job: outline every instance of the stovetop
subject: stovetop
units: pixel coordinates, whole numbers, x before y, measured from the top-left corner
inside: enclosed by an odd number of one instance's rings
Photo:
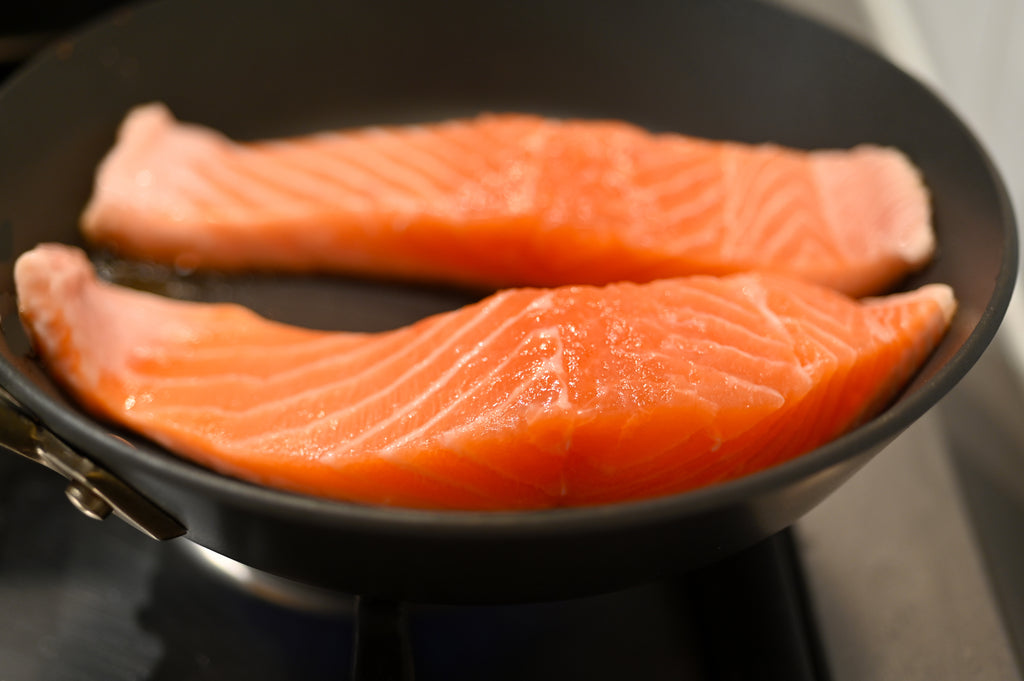
[[[93,681],[244,679],[248,681],[347,678],[354,662],[354,602],[339,595],[318,607],[282,605],[226,583],[223,575],[202,564],[183,538],[159,544],[119,522],[96,523],[60,503],[61,480],[27,461],[0,458],[0,671],[0,679]],[[557,679],[758,679],[796,681],[828,678],[790,535],[785,533],[711,569],[610,594],[562,602],[486,607],[404,605],[411,661],[417,680],[471,679],[553,681]]]
[[[1024,539],[1019,530],[1024,519],[1024,496],[1013,497],[1007,482],[1024,479],[1024,439],[1008,440],[1007,422],[990,411],[980,414],[978,396],[1015,392],[1013,374],[1002,370],[1005,338],[997,337],[995,344],[957,388],[833,495],[796,525],[795,531],[821,638],[835,679],[1021,679],[1024,666],[1024,569],[1011,572],[1024,558]],[[988,460],[995,458],[1004,464],[996,479]]]

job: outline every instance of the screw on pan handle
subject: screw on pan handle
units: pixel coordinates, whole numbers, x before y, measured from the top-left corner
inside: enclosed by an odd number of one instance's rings
[[[182,536],[186,530],[179,522],[113,474],[76,452],[44,427],[6,392],[0,390],[0,447],[43,465],[59,473],[69,481],[66,491],[68,498],[77,509],[91,518],[102,519],[113,513],[150,537],[161,540]]]

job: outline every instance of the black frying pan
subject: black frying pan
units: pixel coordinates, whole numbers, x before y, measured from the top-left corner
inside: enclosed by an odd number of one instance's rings
[[[47,429],[148,499],[187,529],[188,539],[261,569],[317,585],[410,600],[477,602],[564,597],[611,589],[710,562],[774,534],[813,507],[950,390],[978,358],[996,331],[1011,294],[1017,254],[1013,220],[1001,182],[971,134],[934,95],[885,61],[847,39],[770,7],[738,1],[456,0],[448,3],[179,0],[125,11],[55,46],[20,73],[0,95],[0,312],[2,319],[1,385]],[[794,461],[734,482],[667,498],[594,508],[508,513],[432,512],[363,507],[273,491],[217,475],[89,418],[63,399],[33,360],[16,317],[10,267],[16,256],[41,241],[80,242],[76,220],[90,190],[93,170],[130,105],[164,100],[179,117],[219,128],[235,138],[269,137],[348,125],[418,121],[490,110],[526,110],[549,114],[622,118],[654,129],[749,141],[772,141],[807,148],[872,142],[899,146],[920,166],[932,191],[940,251],[933,265],[905,285],[941,280],[953,286],[962,304],[952,330],[911,388],[890,410],[857,431]],[[311,326],[370,330],[394,326],[472,300],[472,292],[328,278],[182,277],[161,270],[114,263],[108,275],[184,297],[240,301],[271,317]],[[88,472],[63,470],[80,478],[79,501],[90,504]],[[22,444],[34,441],[10,426],[4,437]]]

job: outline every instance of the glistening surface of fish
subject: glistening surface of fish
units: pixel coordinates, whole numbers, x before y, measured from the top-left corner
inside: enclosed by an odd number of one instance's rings
[[[665,280],[653,283],[510,290],[397,330],[373,334],[312,331],[268,321],[241,307],[177,301],[100,282],[81,250],[45,244],[22,256],[15,265],[20,312],[48,369],[85,406],[203,464],[258,483],[345,500],[416,507],[509,509],[591,504],[667,494],[742,475],[808,451],[867,419],[887,403],[943,335],[956,303],[944,284],[860,303],[815,285],[764,274]]]
[[[757,269],[802,277],[854,295],[878,293],[931,258],[934,247],[927,193],[914,166],[897,150],[866,145],[850,150],[797,151],[774,146],[707,141],[675,134],[652,134],[623,122],[548,119],[530,115],[497,114],[433,124],[354,130],[239,144],[207,128],[177,122],[161,104],[134,109],[122,124],[117,143],[98,169],[94,193],[81,219],[86,237],[126,255],[196,267],[348,272],[496,287],[641,281],[695,274],[722,274]]]

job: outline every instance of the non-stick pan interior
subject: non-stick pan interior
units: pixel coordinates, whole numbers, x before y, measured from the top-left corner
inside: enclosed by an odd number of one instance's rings
[[[401,559],[400,543],[413,541],[421,560],[449,570],[457,557],[439,557],[457,543],[476,546],[460,556],[469,561],[504,541],[513,550],[554,552],[536,567],[564,580],[577,566],[555,539],[574,536],[581,561],[592,559],[607,527],[623,534],[644,525],[634,541],[693,543],[693,550],[638,548],[636,561],[617,561],[624,580],[707,559],[765,536],[793,521],[940,398],[966,372],[994,334],[1011,292],[1017,253],[1012,216],[1000,181],[970,133],[932,93],[867,49],[797,17],[758,3],[719,0],[614,2],[524,0],[519,2],[273,2],[176,0],[119,11],[95,26],[58,43],[17,76],[0,96],[0,309],[3,337],[0,377],[5,387],[58,433],[144,490],[185,521],[194,540],[276,571],[327,584],[332,568],[360,571],[350,556],[311,570],[309,553],[318,542],[341,538],[368,551],[385,545],[389,559]],[[898,146],[918,164],[931,191],[940,252],[934,263],[905,286],[940,280],[953,286],[961,306],[952,330],[907,395],[872,424],[804,458],[735,483],[672,498],[608,508],[523,514],[439,514],[371,509],[298,497],[219,478],[125,434],[127,444],[65,402],[31,357],[16,315],[11,269],[15,256],[42,241],[80,242],[76,221],[90,190],[93,171],[129,106],[163,100],[179,118],[204,123],[239,139],[281,136],[343,126],[420,121],[492,110],[625,119],[653,129],[754,142],[771,141],[803,148],[849,146],[866,142]],[[321,328],[376,330],[391,327],[479,298],[481,292],[329,277],[192,275],[96,255],[108,277],[180,297],[241,302],[274,319]],[[496,557],[479,569],[481,583],[501,570]],[[536,577],[520,593],[543,592]]]

